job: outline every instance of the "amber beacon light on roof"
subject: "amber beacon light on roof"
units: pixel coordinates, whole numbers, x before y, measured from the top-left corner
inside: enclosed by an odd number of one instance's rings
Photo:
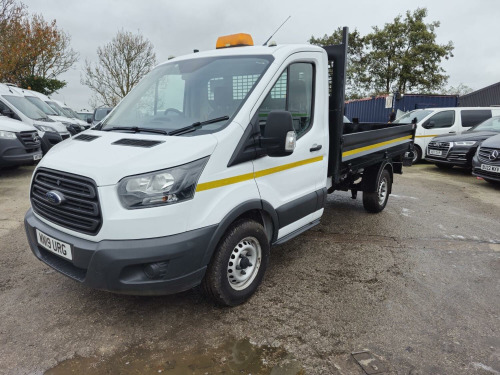
[[[217,49],[244,46],[254,46],[253,40],[250,34],[243,33],[239,33],[225,36],[222,36],[217,39],[216,48]]]

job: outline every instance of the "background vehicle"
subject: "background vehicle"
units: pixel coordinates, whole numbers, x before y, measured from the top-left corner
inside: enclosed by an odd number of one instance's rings
[[[449,135],[443,135],[433,138],[427,147],[425,159],[436,164],[439,168],[451,168],[454,166],[459,166],[468,168],[472,168],[472,159],[475,154],[479,144],[486,139],[500,133],[500,116],[495,116],[469,129],[461,134]]]
[[[34,91],[26,89],[16,88],[11,88],[12,90],[17,92],[25,97],[33,104],[41,110],[50,118],[63,124],[71,135],[74,135],[86,129],[80,126],[77,122],[65,116],[59,116],[55,110],[46,103],[43,99],[44,95]]]
[[[451,108],[438,108],[420,109],[409,112],[393,122],[394,124],[403,123],[417,119],[417,129],[415,139],[415,156],[414,163],[420,161],[425,155],[425,151],[431,139],[439,135],[451,133],[460,133],[494,116],[500,115],[500,108],[468,107],[453,107]]]
[[[0,113],[15,120],[21,121],[26,124],[34,126],[38,132],[41,139],[42,146],[42,150],[45,154],[51,147],[65,139],[70,138],[70,134],[65,126],[58,122],[51,119],[42,111],[35,106],[22,95],[17,92],[12,88],[6,85],[0,84]]]
[[[2,168],[34,163],[42,158],[41,143],[38,133],[34,127],[1,115],[0,116],[0,169]]]
[[[500,134],[487,139],[480,144],[472,162],[473,169],[472,174],[475,176],[480,177],[491,183],[500,183]]]
[[[59,105],[67,116],[77,123],[81,128],[83,130],[90,128],[89,124],[81,119],[80,119],[78,115],[75,111],[65,104],[64,103],[54,99],[50,99]]]
[[[344,123],[343,115],[345,70],[347,55],[347,32],[345,28],[342,45],[321,47],[309,45],[262,46],[218,49],[172,59],[154,69],[120,103],[99,126],[75,137],[46,156],[35,172],[31,188],[31,208],[25,216],[25,225],[31,249],[37,258],[77,281],[96,288],[130,294],[165,294],[178,292],[201,284],[207,294],[220,304],[235,305],[243,302],[255,292],[264,275],[271,245],[284,243],[318,224],[323,214],[327,193],[337,190],[351,191],[353,199],[362,190],[365,210],[375,213],[382,211],[388,202],[394,174],[402,172],[405,154],[412,150],[415,125],[361,124],[349,134],[343,135]],[[221,37],[217,45],[250,45],[248,34]],[[331,61],[334,65],[331,88],[328,74]],[[66,182],[64,191],[58,188],[57,180]]]
[[[91,126],[93,127],[95,126],[104,119],[105,119],[107,115],[111,112],[113,108],[109,107],[100,107],[95,109],[92,118],[92,122]]]
[[[78,115],[81,120],[85,122],[90,126],[91,122],[92,124],[93,113],[85,110],[80,110],[82,111],[77,112]]]

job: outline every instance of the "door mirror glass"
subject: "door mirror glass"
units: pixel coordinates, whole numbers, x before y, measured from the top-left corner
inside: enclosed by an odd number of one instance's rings
[[[296,143],[296,134],[293,127],[293,120],[292,115],[289,111],[275,110],[270,112],[269,112],[263,136],[261,139],[261,144],[268,156],[275,157],[280,157],[292,154]]]

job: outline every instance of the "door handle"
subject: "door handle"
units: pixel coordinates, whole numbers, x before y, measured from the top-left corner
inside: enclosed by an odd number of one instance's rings
[[[322,146],[322,145],[313,144],[311,148],[310,147],[310,152],[318,151],[321,150]]]

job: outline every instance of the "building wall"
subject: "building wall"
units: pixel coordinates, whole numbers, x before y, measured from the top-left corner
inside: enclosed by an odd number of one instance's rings
[[[356,100],[347,101],[345,105],[345,114],[351,121],[355,118],[358,118],[360,122],[388,122],[390,114],[393,110],[392,106],[393,104],[395,113],[398,109],[404,112],[424,108],[449,107],[454,107],[458,106],[458,96],[452,95],[417,95],[410,94],[406,95],[402,95],[400,99],[393,99],[392,95],[387,95]]]
[[[500,82],[495,84],[494,84],[466,95],[460,96],[459,101],[459,106],[466,107],[479,107],[500,106]]]

